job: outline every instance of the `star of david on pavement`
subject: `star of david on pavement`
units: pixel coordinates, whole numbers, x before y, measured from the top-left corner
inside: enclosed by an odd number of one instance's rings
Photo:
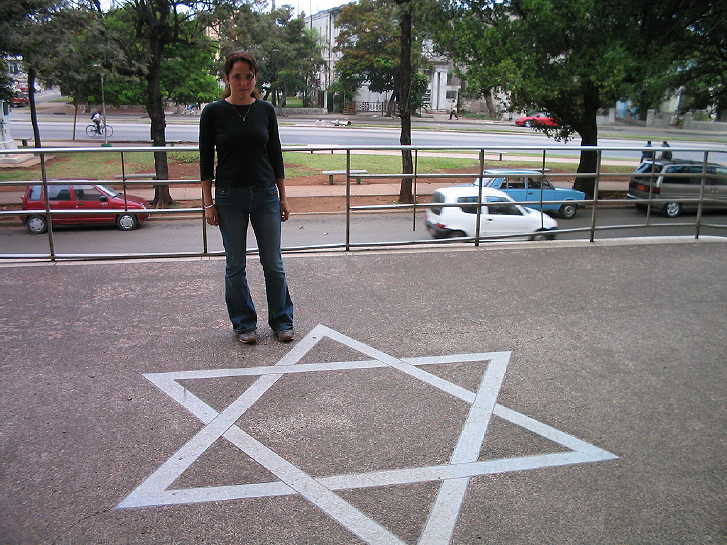
[[[146,374],[146,378],[199,419],[205,426],[123,500],[116,508],[141,507],[299,494],[366,543],[379,545],[404,544],[402,540],[339,496],[336,491],[342,490],[439,481],[441,485],[425,526],[418,541],[419,545],[442,545],[450,543],[470,479],[475,476],[616,459],[615,455],[497,403],[497,399],[510,358],[510,352],[492,352],[398,359],[322,325],[318,325],[273,366],[245,368]],[[286,374],[381,368],[393,368],[468,403],[470,407],[449,464],[327,476],[312,476],[289,462],[237,426],[235,422],[279,380]],[[278,478],[276,482],[179,489],[168,488],[221,436]],[[568,452],[477,461],[493,414],[562,446]],[[258,376],[257,380],[223,411],[219,412],[178,384],[180,380],[244,376]],[[477,392],[472,392],[422,369],[425,365],[488,361]],[[305,364],[297,363],[325,336],[368,356],[371,360]]]

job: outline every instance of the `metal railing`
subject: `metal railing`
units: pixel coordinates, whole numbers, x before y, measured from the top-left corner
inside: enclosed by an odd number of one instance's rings
[[[541,146],[284,146],[283,152],[302,152],[327,151],[346,154],[345,239],[342,243],[301,245],[284,247],[283,252],[341,249],[347,251],[360,248],[425,244],[440,244],[470,242],[477,246],[484,242],[521,238],[523,234],[485,236],[482,232],[481,218],[483,207],[498,206],[497,203],[483,201],[483,183],[478,184],[478,203],[467,203],[476,208],[476,236],[457,237],[441,240],[400,240],[356,243],[351,241],[351,216],[355,212],[390,210],[412,210],[412,229],[416,228],[417,210],[432,207],[432,203],[417,203],[417,182],[422,179],[483,178],[488,153],[502,159],[502,154],[516,152],[527,154],[538,152],[541,168],[521,167],[539,172],[528,176],[555,178],[594,178],[594,190],[592,199],[557,201],[544,200],[542,189],[539,200],[501,203],[502,207],[511,204],[538,206],[567,203],[591,207],[591,225],[586,227],[551,230],[550,234],[585,232],[593,243],[598,231],[632,229],[650,227],[694,227],[694,238],[699,238],[703,228],[726,229],[727,225],[704,222],[703,214],[704,204],[726,203],[705,195],[706,182],[727,184],[725,177],[708,173],[709,156],[727,153],[727,148],[672,147],[662,150],[674,153],[699,153],[703,157],[699,197],[695,198],[655,198],[650,189],[644,223],[617,225],[598,225],[598,215],[605,202],[598,197],[602,179],[612,177],[633,177],[633,172],[602,172],[603,152],[661,152],[662,148],[621,147]],[[134,174],[126,174],[126,154],[157,152],[198,152],[197,146],[147,147],[31,148],[0,150],[0,156],[8,154],[33,154],[39,156],[41,176],[39,180],[0,181],[0,186],[18,186],[43,185],[44,210],[0,210],[0,218],[11,216],[27,217],[31,215],[45,217],[47,224],[48,252],[43,254],[0,253],[0,259],[57,260],[181,257],[199,257],[224,255],[224,251],[209,251],[206,225],[202,207],[128,209],[127,187],[139,184],[172,186],[182,184],[200,184],[200,180],[138,180]],[[85,209],[81,210],[52,210],[48,197],[48,186],[77,184],[92,185],[99,183],[122,186],[125,204],[123,213],[136,215],[197,214],[201,220],[202,246],[199,251],[139,253],[60,253],[55,250],[53,218],[76,215],[118,215],[120,210]],[[120,177],[116,180],[52,180],[47,176],[46,157],[82,152],[116,154],[120,157]],[[411,179],[414,204],[352,205],[351,181],[357,178],[370,179]],[[358,152],[398,152],[409,149],[413,155],[413,173],[351,174],[351,157]],[[479,172],[457,173],[427,173],[418,171],[420,152],[477,152],[479,159]],[[597,154],[596,171],[584,173],[552,173],[546,166],[548,153],[589,151]],[[651,218],[654,206],[675,201],[698,206],[694,222],[652,223]],[[634,199],[608,199],[607,204],[635,205]],[[655,178],[662,175],[652,168],[651,172],[638,174],[640,178]],[[436,207],[463,207],[462,203],[438,203]],[[694,177],[694,174],[669,174],[670,177]]]

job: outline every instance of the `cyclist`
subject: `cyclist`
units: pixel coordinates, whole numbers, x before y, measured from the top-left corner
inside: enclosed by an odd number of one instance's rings
[[[92,123],[93,122],[96,126],[96,133],[100,135],[101,133],[101,126],[102,116],[100,112],[96,111],[94,111],[91,116]]]

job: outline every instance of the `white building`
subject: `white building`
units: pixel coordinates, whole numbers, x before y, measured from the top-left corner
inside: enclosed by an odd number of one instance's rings
[[[323,92],[322,107],[330,109],[328,102],[329,98],[327,91],[336,79],[336,63],[342,55],[335,51],[337,37],[341,29],[336,24],[336,19],[340,12],[342,7],[335,7],[309,16],[306,20],[310,28],[317,31],[324,65],[319,74],[319,87]],[[425,55],[433,66],[426,73],[430,80],[425,98],[425,108],[429,110],[447,111],[452,100],[458,101],[460,82],[454,74],[454,67],[449,59],[435,56],[430,47],[425,50]],[[390,98],[390,93],[375,93],[364,86],[359,88],[354,98],[354,107],[356,111],[381,111],[382,107]]]

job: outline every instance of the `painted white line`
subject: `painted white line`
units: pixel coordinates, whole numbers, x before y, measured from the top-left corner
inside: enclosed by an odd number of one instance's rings
[[[353,339],[327,327],[320,325],[315,328],[324,328],[327,335],[331,338],[349,346],[355,350],[372,357],[392,367],[456,397],[471,395],[473,394],[465,389],[446,380],[418,368],[373,348],[359,341]]]
[[[504,377],[509,359],[509,354],[505,357],[496,357],[491,360],[484,374],[477,394],[472,404],[450,461],[451,465],[477,461]],[[469,482],[469,478],[458,478],[444,481],[441,486],[419,541],[419,545],[446,545],[450,541]]]
[[[338,496],[334,491],[436,481],[442,484],[419,542],[423,545],[445,545],[451,540],[470,478],[475,476],[616,459],[615,455],[511,409],[496,403],[510,357],[509,351],[398,359],[322,325],[318,325],[275,365],[242,369],[206,370],[145,374],[147,379],[199,419],[205,426],[121,502],[117,508],[180,504],[299,494],[368,544],[401,545],[400,539]],[[471,407],[449,464],[444,465],[370,472],[361,474],[313,477],[289,462],[234,424],[240,416],[257,401],[284,375],[290,373],[379,368],[389,366],[469,403]],[[273,482],[169,490],[169,486],[221,436],[281,480]],[[569,452],[483,461],[477,461],[491,418],[493,414],[563,446]],[[204,379],[243,375],[258,376],[257,380],[223,411],[219,413],[179,384],[178,380]],[[422,365],[489,361],[476,394],[418,368]],[[362,361],[304,364],[297,363],[326,336],[375,359]]]
[[[244,368],[200,370],[158,373],[147,373],[143,375],[150,380],[154,377],[170,377],[174,380],[186,380],[240,376],[252,376],[268,374],[281,374],[298,373],[377,368],[385,367],[388,365],[378,360],[357,360],[351,361],[324,363],[317,363],[289,365],[283,368],[276,366],[263,366]],[[503,353],[484,352],[486,353],[469,353],[409,358],[402,358],[401,361],[411,365],[425,365],[487,361]]]
[[[470,478],[446,479],[440,487],[437,497],[425,527],[418,541],[418,545],[446,545],[450,543]]]

